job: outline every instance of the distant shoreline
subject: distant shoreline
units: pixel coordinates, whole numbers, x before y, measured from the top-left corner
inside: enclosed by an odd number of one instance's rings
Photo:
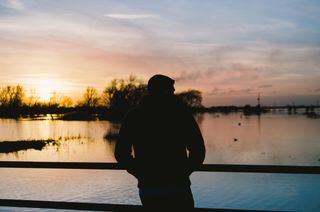
[[[39,108],[22,107],[16,110],[0,108],[0,118],[28,119],[35,120],[51,119],[54,120],[86,120],[84,121],[93,120],[98,120],[121,121],[127,111],[117,110],[111,110],[105,107],[97,107],[93,108],[81,107],[59,108],[49,108],[51,107]],[[311,118],[320,118],[320,106],[303,106],[305,105],[295,106],[288,105],[286,106],[253,106],[247,105],[245,106],[221,106],[203,107],[187,108],[190,112],[195,113],[221,113],[225,114],[234,113],[242,113],[246,116],[255,115],[262,115],[266,113],[275,112],[285,112],[289,114],[301,114]]]

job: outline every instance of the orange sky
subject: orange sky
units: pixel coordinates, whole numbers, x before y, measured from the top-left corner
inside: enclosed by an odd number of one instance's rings
[[[28,92],[34,89],[43,100],[47,100],[53,91],[79,99],[87,86],[95,86],[100,92],[113,78],[125,78],[133,74],[145,80],[157,73],[169,75],[176,80],[177,91],[191,88],[203,91],[205,105],[223,105],[227,104],[242,105],[246,103],[256,104],[256,95],[261,92],[263,104],[315,104],[320,98],[320,52],[319,43],[320,31],[317,27],[320,23],[320,4],[316,1],[309,1],[293,4],[288,1],[275,1],[271,4],[267,1],[253,2],[249,0],[242,4],[233,3],[231,7],[229,1],[214,4],[210,1],[203,1],[201,5],[191,1],[178,2],[158,1],[152,4],[143,0],[139,5],[128,2],[108,1],[108,3],[97,1],[79,1],[76,6],[69,0],[55,1],[29,1],[8,0],[0,2],[0,86],[11,84],[22,84]]]

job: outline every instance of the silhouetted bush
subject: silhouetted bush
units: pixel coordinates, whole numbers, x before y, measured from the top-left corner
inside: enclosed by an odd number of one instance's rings
[[[177,92],[177,97],[189,108],[201,108],[203,107],[202,102],[202,96],[200,91],[196,90],[189,90],[185,91],[182,92],[178,93]]]
[[[3,107],[14,108],[21,107],[23,102],[24,95],[24,91],[22,86],[18,85],[16,86],[6,86],[0,89],[0,106]]]
[[[0,114],[2,117],[17,118],[21,112],[20,109],[23,105],[24,91],[22,86],[18,85],[16,86],[6,86],[2,88],[0,88]]]
[[[97,90],[93,87],[87,87],[85,93],[83,95],[83,100],[80,104],[80,105],[85,107],[92,108],[96,107],[98,104],[99,98]]]
[[[141,99],[147,92],[147,85],[143,81],[139,80],[134,76],[130,75],[128,79],[116,79],[112,80],[108,86],[107,86],[103,92],[103,105],[107,106],[110,112],[108,115],[114,118],[120,118],[130,109],[138,105]]]

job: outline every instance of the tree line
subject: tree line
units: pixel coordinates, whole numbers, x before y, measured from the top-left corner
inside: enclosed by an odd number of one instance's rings
[[[74,100],[69,97],[60,95],[54,91],[52,94],[49,102],[41,102],[39,97],[34,94],[27,96],[26,97],[24,88],[20,85],[13,86],[9,85],[0,88],[0,115],[12,115],[42,113],[64,113],[76,110],[86,111],[88,113],[96,113],[115,114],[122,115],[140,102],[141,98],[147,94],[147,85],[144,81],[139,79],[135,76],[132,75],[125,79],[114,79],[106,86],[101,94],[100,94],[96,88],[92,87],[87,87],[84,92],[81,99],[74,104]],[[202,108],[202,96],[200,91],[192,89],[182,92],[176,93],[177,97],[184,103],[187,108]]]

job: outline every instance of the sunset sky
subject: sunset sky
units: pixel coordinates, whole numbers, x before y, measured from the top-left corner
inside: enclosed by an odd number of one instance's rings
[[[0,86],[20,84],[26,88],[27,95],[32,89],[45,101],[53,91],[75,98],[81,97],[87,85],[95,87],[100,91],[114,78],[126,78],[132,73],[145,81],[156,73],[168,75],[176,80],[176,90],[197,89],[203,91],[204,105],[242,105],[246,103],[255,104],[257,94],[261,93],[263,104],[273,105],[290,104],[316,104],[320,97],[320,0],[314,0],[207,0],[162,0],[154,1],[130,0],[126,1],[110,0],[0,0]]]

